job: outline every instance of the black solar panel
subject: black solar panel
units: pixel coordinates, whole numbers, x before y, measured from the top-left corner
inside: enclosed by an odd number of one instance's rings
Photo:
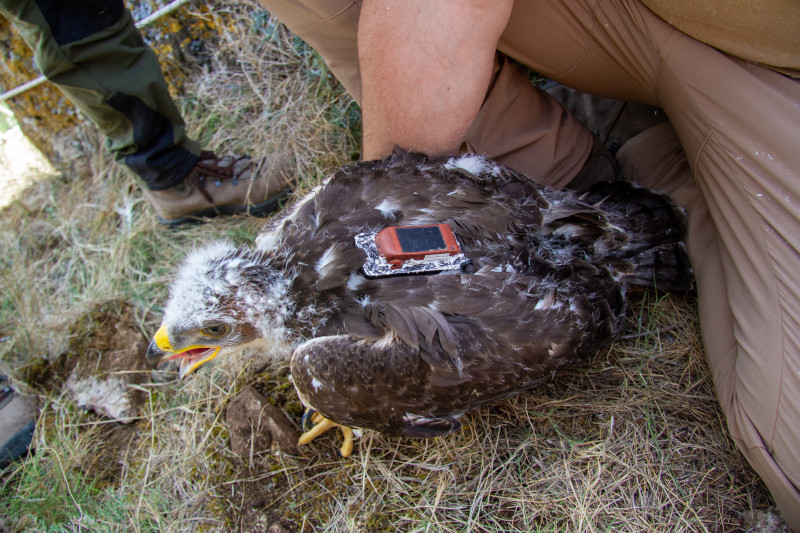
[[[430,227],[395,228],[403,252],[421,252],[431,250],[438,250],[445,249],[445,242],[439,227],[434,226]]]

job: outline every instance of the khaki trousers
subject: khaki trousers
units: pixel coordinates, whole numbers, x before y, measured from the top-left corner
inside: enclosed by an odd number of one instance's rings
[[[602,96],[660,106],[670,119],[631,139],[618,153],[626,178],[671,194],[689,213],[688,246],[697,281],[703,339],[719,400],[736,444],[768,486],[789,526],[800,532],[800,250],[800,83],[764,67],[728,56],[672,28],[637,0],[571,0],[517,2],[498,48],[504,54],[567,86]],[[466,139],[473,148],[553,187],[565,186],[581,167],[591,147],[591,135],[547,95],[532,87],[523,73],[514,64],[502,59],[480,112]],[[361,2],[322,0],[261,0],[269,10],[318,51],[355,99],[361,98],[355,33]]]

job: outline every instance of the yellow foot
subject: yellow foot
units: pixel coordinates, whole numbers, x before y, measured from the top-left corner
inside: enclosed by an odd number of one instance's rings
[[[354,435],[352,429],[338,424],[325,418],[316,411],[311,416],[311,420],[314,425],[310,430],[302,434],[298,442],[299,445],[305,445],[309,443],[314,439],[326,431],[335,427],[339,427],[342,431],[344,440],[340,450],[342,457],[348,457],[352,454]]]

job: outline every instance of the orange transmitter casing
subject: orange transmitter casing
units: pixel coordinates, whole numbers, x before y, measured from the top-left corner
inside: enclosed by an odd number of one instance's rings
[[[412,226],[392,226],[384,228],[377,232],[360,233],[355,236],[355,245],[365,251],[366,259],[362,267],[364,275],[371,278],[390,276],[457,272],[471,263],[463,252],[449,224],[429,224]]]
[[[435,261],[445,259],[452,255],[460,253],[460,248],[450,226],[446,224],[439,224],[435,225],[407,226],[395,226],[384,228],[375,235],[374,241],[379,253],[393,269],[400,268],[409,260],[424,261]]]

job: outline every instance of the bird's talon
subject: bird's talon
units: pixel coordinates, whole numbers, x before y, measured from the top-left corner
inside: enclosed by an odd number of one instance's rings
[[[319,412],[312,408],[307,408],[302,417],[301,422],[301,426],[304,431],[309,431],[313,426],[318,424],[325,419]]]
[[[318,413],[315,409],[311,408],[307,408],[302,416],[301,421],[301,429],[305,432],[311,429],[313,425],[319,423],[315,418]]]
[[[342,457],[349,457],[353,450],[354,434],[352,429],[338,424],[325,418],[316,411],[309,409],[303,417],[303,427],[305,427],[306,418],[310,418],[315,425],[309,430],[303,433],[300,437],[298,443],[300,445],[306,445],[321,434],[334,427],[339,427],[342,432],[344,440],[342,445],[339,451]]]
[[[342,432],[344,440],[342,445],[340,451],[342,457],[348,457],[352,454],[354,442],[354,433],[352,429],[348,427],[343,426],[339,426]]]

